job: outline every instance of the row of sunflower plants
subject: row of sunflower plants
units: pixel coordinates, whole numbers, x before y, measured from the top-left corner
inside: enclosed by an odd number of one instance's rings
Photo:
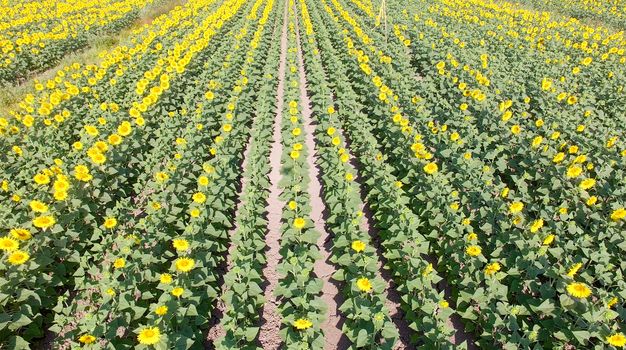
[[[572,283],[570,283],[569,286],[579,286],[580,288],[580,284]],[[537,223],[537,224],[532,225],[535,226],[535,227],[541,225]],[[546,240],[547,239],[551,236],[548,236],[550,235],[546,236]],[[568,292],[569,290],[571,288],[568,288]],[[537,229],[538,228],[534,229],[537,230]],[[508,193],[508,188],[507,191]],[[552,237],[554,237],[553,235]]]
[[[301,54],[305,57],[308,92],[311,96],[312,104],[312,117],[315,121],[315,129],[317,164],[320,168],[321,180],[324,189],[322,194],[328,213],[326,225],[333,238],[331,260],[337,268],[333,278],[343,284],[342,290],[345,300],[339,310],[346,320],[342,327],[342,331],[357,348],[368,348],[391,349],[398,340],[398,331],[389,316],[389,311],[384,304],[386,298],[385,291],[386,284],[378,272],[379,262],[375,248],[370,241],[369,233],[363,230],[362,223],[363,217],[359,186],[355,181],[357,174],[355,169],[349,163],[351,156],[334,125],[330,120],[336,121],[335,111],[332,105],[331,91],[327,83],[319,61],[311,55],[317,48],[313,34],[313,28],[306,4],[299,0],[301,18],[297,22],[299,31],[298,40]]]
[[[284,100],[289,102],[285,104],[280,125],[282,151],[281,158],[281,172],[282,176],[279,186],[281,190],[280,199],[286,203],[282,211],[280,251],[281,257],[277,270],[280,277],[274,293],[279,301],[279,311],[282,317],[281,337],[287,349],[298,349],[302,348],[319,349],[324,348],[324,335],[320,326],[326,317],[327,306],[320,297],[323,285],[323,280],[315,275],[313,269],[315,261],[322,258],[317,242],[321,234],[314,229],[312,220],[309,216],[311,211],[310,196],[307,190],[310,181],[307,160],[308,149],[305,144],[305,136],[302,125],[299,92],[300,81],[297,66],[297,47],[295,25],[294,0],[288,0],[288,37]]]
[[[6,13],[9,17],[0,28],[0,83],[7,84],[17,83],[31,73],[41,71],[55,65],[58,61],[69,53],[87,46],[94,37],[101,34],[117,32],[131,25],[139,16],[143,9],[152,5],[153,0],[96,1],[92,0],[86,0],[71,3],[54,1],[43,4],[35,2],[30,2],[20,9],[18,4],[14,3]]]
[[[226,333],[223,337],[216,340],[214,346],[218,349],[255,349],[260,327],[260,316],[258,311],[265,302],[261,287],[263,283],[262,269],[266,262],[265,251],[266,246],[265,239],[267,220],[263,217],[266,206],[266,199],[269,193],[269,175],[270,166],[267,160],[271,149],[272,127],[274,120],[274,100],[276,89],[276,80],[274,75],[277,70],[279,60],[281,17],[276,14],[281,6],[271,2],[274,8],[270,18],[268,13],[264,15],[263,23],[271,33],[266,39],[270,42],[263,70],[258,73],[262,75],[254,90],[259,92],[256,99],[250,140],[242,176],[242,192],[239,198],[241,202],[237,212],[235,230],[231,238],[232,249],[229,250],[229,270],[224,276],[224,286],[220,297],[225,305],[225,311],[220,323]],[[272,10],[269,6],[265,10]]]
[[[94,143],[89,152],[92,168],[87,167],[90,162],[82,162],[78,152],[70,153],[68,159],[56,159],[52,168],[35,176],[35,188],[47,192],[27,200],[12,198],[16,204],[9,204],[2,209],[8,212],[6,226],[11,236],[2,239],[9,254],[5,269],[10,272],[5,279],[4,305],[13,333],[20,327],[31,325],[29,331],[41,332],[42,315],[39,308],[48,309],[56,302],[56,297],[72,287],[71,275],[79,268],[81,253],[89,249],[91,236],[101,231],[100,225],[113,226],[116,222],[109,219],[107,210],[112,208],[118,198],[132,195],[132,186],[137,176],[127,164],[135,164],[135,170],[142,162],[141,155],[155,145],[143,141],[144,136],[151,137],[159,132],[158,122],[140,116],[135,121],[135,127],[129,121],[122,121],[117,128],[113,127],[107,141],[101,140]],[[177,104],[177,93],[172,92],[167,100],[170,104],[168,108],[167,102],[158,104],[152,113],[160,114]],[[17,298],[14,289],[15,284],[23,287],[23,297]],[[105,160],[109,157],[106,165],[97,164],[94,160]],[[181,81],[174,91],[182,91],[183,85]],[[51,251],[44,248],[48,245],[57,247]],[[22,205],[29,209],[25,212],[20,213]],[[19,247],[18,240],[27,246]],[[23,271],[29,271],[29,275],[24,275]],[[31,333],[28,337],[39,336]],[[83,135],[90,142],[89,136]],[[41,230],[39,234],[32,233]]]
[[[402,306],[410,327],[416,332],[412,340],[421,344],[438,347],[451,346],[449,338],[453,330],[445,323],[454,312],[437,284],[441,279],[429,261],[428,252],[428,242],[420,232],[422,224],[407,206],[409,200],[404,192],[402,182],[393,176],[391,167],[385,163],[385,159],[376,140],[371,134],[365,116],[361,114],[357,95],[352,89],[354,83],[350,81],[341,61],[330,41],[331,35],[321,26],[317,26],[318,38],[322,46],[319,50],[312,49],[313,57],[320,55],[327,71],[334,72],[329,76],[337,90],[335,98],[341,118],[331,123],[330,131],[334,133],[342,129],[350,138],[352,146],[358,156],[356,160],[360,166],[363,185],[367,191],[366,199],[369,207],[374,213],[374,222],[380,231],[382,246],[388,267],[392,269],[397,288],[402,297]],[[321,23],[321,18],[317,12],[313,11],[313,18]],[[330,137],[331,145],[334,137]]]

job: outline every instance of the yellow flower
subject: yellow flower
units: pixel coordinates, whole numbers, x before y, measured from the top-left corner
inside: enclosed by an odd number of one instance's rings
[[[576,165],[571,165],[573,166],[568,167],[566,174],[567,177],[570,178],[575,178],[579,176],[582,172],[582,168],[580,166]]]
[[[118,126],[117,130],[118,134],[122,136],[127,136],[132,132],[132,128],[130,122],[126,121],[124,121]]]
[[[293,222],[293,226],[297,229],[301,229],[305,226],[306,222],[303,218],[296,218]]]
[[[608,308],[611,308],[618,303],[619,299],[617,297],[613,297],[613,298],[609,300],[606,304],[607,309]]]
[[[292,131],[292,135],[297,136],[299,136],[301,133],[301,129],[299,128],[294,128]]]
[[[80,336],[78,340],[82,343],[85,344],[91,344],[95,342],[97,338],[90,334],[84,334]]]
[[[200,176],[198,179],[198,184],[201,186],[207,186],[209,184],[209,180],[208,177],[204,176]]]
[[[197,203],[204,203],[206,200],[206,196],[202,193],[200,192],[196,192],[192,197],[193,201]]]
[[[312,327],[313,323],[307,319],[299,318],[301,319],[298,319],[292,323],[293,327],[294,327],[299,330],[305,330],[311,327]]]
[[[565,157],[565,153],[561,152],[559,152],[554,156],[552,161],[555,163],[559,163],[563,161]]]
[[[114,268],[118,269],[123,268],[126,266],[126,263],[124,259],[123,258],[119,258],[115,260],[113,266],[114,264]]]
[[[521,202],[513,202],[509,207],[509,212],[513,214],[514,214],[518,213],[522,211],[524,207],[524,204]]]
[[[543,227],[544,223],[545,222],[541,219],[538,219],[534,221],[530,229],[530,230],[532,233],[536,233],[537,231]]]
[[[423,167],[423,169],[427,174],[431,175],[437,172],[438,170],[438,166],[436,163],[432,162],[430,162]]]
[[[472,232],[467,235],[467,240],[469,241],[473,241],[478,239],[478,237],[476,233]]]
[[[105,228],[110,229],[114,228],[117,224],[117,220],[115,218],[111,217],[107,217],[105,220],[104,225]]]
[[[180,297],[184,293],[184,289],[181,287],[175,287],[171,292],[172,295],[176,297]]]
[[[551,244],[554,240],[556,235],[550,234],[544,239],[542,244],[546,246]]]
[[[168,307],[164,305],[160,305],[162,306],[158,306],[155,310],[155,313],[160,316],[166,315],[168,311]]]
[[[506,187],[501,191],[500,196],[503,198],[507,198],[510,191],[511,190],[507,187]]]
[[[29,260],[30,257],[29,254],[23,251],[17,250],[10,254],[8,258],[9,263],[13,264],[14,265],[20,265],[24,263]]]
[[[50,181],[50,179],[48,175],[43,174],[39,173],[40,174],[35,175],[33,179],[36,184],[43,185],[48,184]]]
[[[493,262],[495,263],[488,264],[485,269],[485,274],[489,276],[490,275],[492,275],[501,270],[501,265],[497,262]]]
[[[372,288],[372,286],[368,278],[362,277],[363,278],[359,278],[356,283],[358,289],[363,292],[370,292]]]
[[[363,242],[359,240],[356,240],[352,242],[351,247],[352,249],[358,253],[358,252],[362,252],[366,248],[366,244]]]
[[[333,106],[329,106],[327,109],[327,113],[330,114],[336,113],[335,112],[335,110]]]
[[[187,240],[178,238],[173,240],[173,245],[176,250],[181,251],[185,251],[189,248],[189,244]]]
[[[167,273],[164,273],[160,275],[160,283],[164,284],[168,284],[172,283],[173,280],[171,275]]]
[[[19,245],[18,241],[12,238],[8,237],[4,237],[0,238],[0,250],[7,251],[13,251],[18,249]]]
[[[596,203],[598,198],[595,196],[591,196],[586,202],[586,203],[588,206],[592,206]]]
[[[196,218],[200,216],[201,212],[199,209],[195,208],[194,208],[190,210],[190,216],[194,218]]]
[[[85,125],[84,128],[88,135],[89,135],[93,137],[97,136],[99,133],[97,128],[91,125]]]
[[[440,300],[438,303],[439,307],[443,309],[448,308],[450,303],[445,300]]]
[[[232,129],[232,125],[230,124],[226,124],[223,126],[223,130],[226,132],[230,132]]]
[[[297,207],[297,203],[294,201],[290,201],[288,204],[289,209],[291,210],[295,210]]]
[[[434,269],[432,263],[430,263],[423,269],[422,274],[422,276],[426,276],[430,274]]]
[[[612,212],[611,217],[610,215],[611,220],[615,221],[624,220],[622,219],[626,218],[626,209],[622,207],[617,209]]]
[[[573,282],[568,285],[566,289],[569,295],[579,299],[583,299],[589,297],[591,294],[591,290],[586,284],[578,282]]]
[[[622,347],[626,346],[626,337],[623,333],[619,332],[611,335],[606,338],[607,343],[615,347]]]
[[[475,245],[471,245],[466,248],[466,253],[471,256],[477,256],[481,254],[482,250],[480,247]]]
[[[76,179],[80,181],[86,182],[94,178],[90,175],[89,170],[86,166],[82,165],[77,165],[74,169]]]
[[[290,157],[295,160],[296,159],[298,159],[300,155],[300,152],[296,150],[292,150],[290,153]]]
[[[114,145],[114,146],[117,145],[121,144],[122,140],[122,137],[118,134],[112,134],[108,137],[107,141],[108,139],[109,144]]]
[[[567,274],[568,277],[572,277],[572,279],[583,265],[582,263],[575,263],[570,269]]]
[[[190,258],[178,258],[175,262],[176,269],[179,271],[183,272],[187,272],[194,268],[195,264],[194,260]]]
[[[345,178],[346,180],[350,182],[351,181],[354,179],[354,175],[351,173],[346,173]]]
[[[46,229],[54,225],[56,222],[55,218],[52,216],[39,216],[41,217],[36,217],[33,221],[34,226],[45,230]]]
[[[153,345],[158,343],[161,337],[159,328],[157,327],[148,327],[141,330],[138,335],[137,338],[140,344],[147,345]]]
[[[105,293],[110,296],[112,297],[116,295],[116,293],[114,289],[110,288],[108,288]]]
[[[160,183],[161,183],[169,179],[169,175],[164,172],[157,172],[155,175],[155,180]]]
[[[591,178],[587,178],[587,179],[582,180],[579,186],[581,189],[586,190],[594,186],[596,182],[596,180]]]
[[[520,126],[516,124],[511,127],[511,131],[512,133],[517,135],[518,134],[521,132],[521,128]]]
[[[13,238],[23,241],[30,239],[32,237],[31,233],[28,230],[21,228],[10,229],[10,233]],[[1,247],[2,243],[0,243]]]

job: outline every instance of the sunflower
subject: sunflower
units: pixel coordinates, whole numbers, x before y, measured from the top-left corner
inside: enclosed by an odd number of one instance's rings
[[[538,219],[534,221],[530,229],[530,230],[532,233],[536,233],[537,231],[543,227],[544,223],[545,222],[541,219]]]
[[[95,342],[96,341],[96,337],[90,334],[84,334],[80,336],[78,340],[82,343],[85,344],[91,344]]]
[[[477,256],[481,254],[482,250],[479,246],[473,245],[466,247],[466,253],[471,256]]]
[[[115,260],[113,266],[117,269],[124,268],[126,266],[126,262],[123,258],[119,258]]]
[[[189,242],[185,239],[179,238],[172,240],[173,246],[177,251],[186,251],[188,248],[189,250]]]
[[[160,316],[166,315],[168,311],[168,307],[164,305],[160,305],[162,306],[158,306],[155,310],[155,313]]]
[[[48,211],[48,206],[44,203],[40,201],[36,200],[34,200],[29,203],[30,208],[35,212],[40,213],[44,213]]]
[[[168,284],[172,283],[173,280],[171,275],[167,273],[165,273],[160,275],[160,283],[164,284]]]
[[[622,219],[626,218],[626,209],[624,208],[619,208],[615,210],[614,210],[610,216],[611,220],[616,221],[622,220]]]
[[[358,252],[362,252],[365,249],[366,245],[365,243],[359,240],[356,240],[352,242],[351,247],[352,249],[358,253]]]
[[[13,251],[18,249],[19,248],[19,244],[17,240],[13,238],[7,237],[3,237],[1,238],[0,239],[0,250],[9,251]]]
[[[296,329],[301,330],[305,330],[311,327],[312,327],[313,323],[307,319],[301,318],[293,322],[292,324]]]
[[[42,229],[46,229],[54,225],[56,222],[55,218],[52,216],[39,216],[41,217],[36,217],[33,221],[34,226]]]
[[[23,264],[27,261],[28,261],[30,257],[29,254],[23,251],[18,250],[10,254],[8,258],[9,263],[13,264],[14,265],[19,265]]]
[[[181,287],[175,287],[171,292],[172,295],[176,297],[178,297],[182,296],[185,290]]]
[[[566,288],[569,295],[576,298],[580,299],[584,299],[590,296],[591,294],[591,290],[586,284],[578,282],[574,282],[569,284]]]
[[[111,217],[107,217],[105,220],[104,225],[105,228],[110,229],[114,228],[117,224],[117,220],[115,218]]]
[[[206,200],[206,195],[205,195],[201,192],[196,192],[192,197],[193,201],[200,204],[205,202]]]
[[[581,189],[585,190],[589,189],[595,185],[596,181],[596,180],[591,178],[587,178],[587,179],[582,180],[579,186]]]
[[[501,270],[501,265],[497,262],[493,262],[495,263],[488,264],[485,269],[484,271],[487,276],[492,275]]]
[[[297,229],[301,229],[305,227],[306,221],[302,218],[296,218],[293,222],[293,226]]]
[[[626,346],[626,337],[623,333],[619,332],[611,335],[606,338],[606,342],[611,345],[615,347],[622,347]]]
[[[141,330],[138,335],[137,338],[140,344],[147,345],[153,345],[159,342],[161,335],[160,336],[160,331],[158,327],[148,327]]]
[[[372,287],[370,280],[368,278],[362,277],[363,278],[359,278],[356,282],[356,285],[359,290],[366,293],[371,291]]]
[[[10,230],[10,233],[13,238],[23,241],[30,239],[32,237],[31,232],[27,230],[22,228],[15,228]]]
[[[195,264],[194,260],[190,258],[178,258],[175,262],[176,269],[179,271],[183,272],[187,272],[194,268]]]
[[[438,171],[438,167],[436,163],[432,162],[430,162],[423,167],[424,172],[430,175],[432,175]]]

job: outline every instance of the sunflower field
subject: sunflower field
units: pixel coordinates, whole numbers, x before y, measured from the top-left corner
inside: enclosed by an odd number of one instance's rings
[[[188,0],[175,3],[167,0],[0,0],[0,84],[30,83],[28,90],[0,118],[0,349],[620,349],[626,347],[626,91],[626,3],[620,0],[407,0]],[[94,61],[57,65],[62,58],[87,46],[91,37],[120,32],[119,45],[102,51]],[[151,6],[168,6],[164,13],[137,26],[140,13]]]

